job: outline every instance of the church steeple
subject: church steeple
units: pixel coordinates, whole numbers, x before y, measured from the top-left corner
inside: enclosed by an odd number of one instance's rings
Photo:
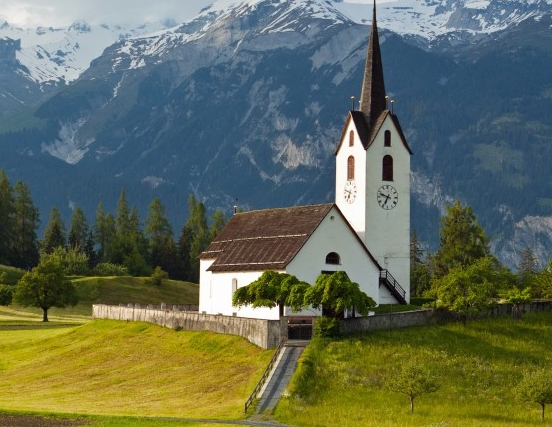
[[[383,73],[383,69],[376,19],[376,1],[374,0],[373,13],[373,18],[369,40],[362,90],[360,101],[360,110],[365,114],[371,128],[381,113],[387,109],[385,97],[386,96]]]

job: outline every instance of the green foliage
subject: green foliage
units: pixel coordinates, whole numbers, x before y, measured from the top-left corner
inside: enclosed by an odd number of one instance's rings
[[[112,276],[125,276],[129,275],[127,268],[123,266],[105,262],[107,263],[101,263],[95,266],[92,271],[92,275],[97,276],[105,276],[103,277]]]
[[[305,292],[305,297],[304,302],[305,306],[310,305],[317,309],[322,308],[324,315],[337,318],[343,317],[345,310],[365,316],[369,313],[369,309],[376,306],[375,301],[370,297],[360,290],[358,283],[351,281],[345,272],[339,271],[332,274],[322,274],[316,280],[314,285]]]
[[[548,264],[548,265],[534,275],[532,279],[533,291],[533,296],[537,298],[545,298],[547,299],[552,298],[552,259]]]
[[[519,262],[517,276],[518,281],[518,285],[521,289],[532,286],[532,282],[534,277],[537,272],[538,261],[536,256],[530,248],[526,247],[521,254],[521,258]]]
[[[161,267],[157,266],[154,270],[151,276],[146,282],[148,285],[157,286],[162,286],[166,284],[169,278],[169,277],[168,273],[162,270]]]
[[[15,287],[4,284],[6,274],[7,273],[4,272],[0,273],[0,306],[7,306],[11,304],[14,290],[15,290]]]
[[[286,305],[290,307],[295,311],[299,311],[304,305],[304,295],[306,290],[311,286],[306,283],[299,281],[296,277],[286,273],[281,273],[270,270],[266,270],[258,279],[246,286],[239,288],[234,292],[232,302],[234,306],[238,307],[246,305],[250,305],[255,308],[260,307],[266,307],[271,308],[279,306],[280,311],[280,315],[283,315],[283,309]]]
[[[43,309],[43,321],[48,322],[48,310],[52,307],[64,308],[68,306],[74,306],[79,302],[74,284],[67,278],[63,266],[60,261],[56,256],[48,255],[43,255],[38,266],[34,268],[31,272],[27,272],[18,283],[14,295],[13,301],[18,304],[24,307],[33,306]]]
[[[549,369],[541,368],[534,371],[527,372],[522,380],[516,388],[519,398],[526,401],[536,403],[541,406],[541,420],[544,421],[545,417],[545,410],[546,404],[552,404],[552,374]]]
[[[16,267],[23,268],[28,268],[37,264],[39,259],[39,253],[37,237],[37,231],[39,224],[39,214],[38,209],[34,206],[29,188],[25,183],[18,181],[14,188],[14,205],[13,228],[12,257],[11,264]]]
[[[503,289],[511,284],[512,278],[511,273],[500,266],[493,257],[487,256],[477,260],[468,266],[456,266],[445,276],[435,281],[434,287],[437,299],[434,306],[459,314],[465,323],[468,315],[478,313],[488,308]]]
[[[447,215],[441,218],[440,241],[440,248],[432,259],[433,273],[434,278],[438,279],[444,277],[453,269],[457,267],[465,267],[471,264],[475,261],[486,256],[490,253],[489,244],[489,240],[484,231],[477,221],[475,216],[470,206],[462,206],[459,201],[455,201],[452,206],[447,206]]]
[[[523,290],[515,287],[506,291],[503,296],[504,301],[512,305],[512,317],[516,320],[520,320],[522,312],[520,307],[524,304],[529,303],[532,299],[532,290],[529,286]]]
[[[70,275],[74,276],[85,275],[89,274],[88,256],[84,253],[75,248],[71,247],[67,249],[62,247],[56,247],[48,257],[54,260],[61,265],[66,275]]]
[[[423,296],[430,289],[431,277],[429,265],[429,261],[423,261],[423,251],[414,229],[411,236],[410,249],[410,292],[411,296]]]
[[[385,381],[386,385],[390,390],[407,395],[410,401],[410,412],[414,414],[414,402],[415,398],[423,394],[436,392],[439,388],[438,382],[422,364],[409,361],[403,364],[399,367],[395,368]]]
[[[46,226],[43,237],[40,243],[40,250],[41,254],[51,254],[57,247],[66,247],[66,234],[65,227],[60,214],[57,208],[53,207],[50,213],[50,219]]]
[[[314,336],[319,337],[334,338],[340,336],[339,319],[333,317],[321,316],[316,319],[314,326]]]

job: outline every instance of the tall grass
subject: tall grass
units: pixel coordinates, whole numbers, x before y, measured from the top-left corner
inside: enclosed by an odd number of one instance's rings
[[[282,400],[275,411],[279,420],[290,424],[307,426],[426,427],[454,427],[531,426],[542,425],[539,418],[538,405],[517,401],[513,390],[525,371],[539,366],[552,367],[552,312],[527,314],[520,323],[507,318],[481,320],[468,323],[467,327],[457,324],[434,327],[418,327],[399,330],[377,331],[336,340],[314,340],[305,351],[287,397]],[[412,360],[429,369],[439,380],[441,387],[438,392],[418,397],[414,414],[410,415],[408,397],[385,388],[384,380],[397,367],[408,360]]]

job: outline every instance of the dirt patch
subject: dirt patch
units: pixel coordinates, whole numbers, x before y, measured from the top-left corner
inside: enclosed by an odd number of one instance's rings
[[[88,424],[86,421],[80,420],[73,420],[38,417],[26,415],[12,415],[0,414],[0,427],[67,427],[80,426]]]

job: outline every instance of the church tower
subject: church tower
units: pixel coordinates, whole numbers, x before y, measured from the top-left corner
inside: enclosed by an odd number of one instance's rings
[[[353,110],[349,112],[336,152],[336,203],[346,218],[382,269],[380,283],[384,283],[389,290],[398,289],[404,296],[404,302],[394,292],[386,293],[380,289],[380,303],[409,302],[410,286],[410,158],[412,154],[392,107],[393,103],[386,96],[380,47],[376,19],[376,6],[374,1],[372,28],[370,32],[359,110]]]

